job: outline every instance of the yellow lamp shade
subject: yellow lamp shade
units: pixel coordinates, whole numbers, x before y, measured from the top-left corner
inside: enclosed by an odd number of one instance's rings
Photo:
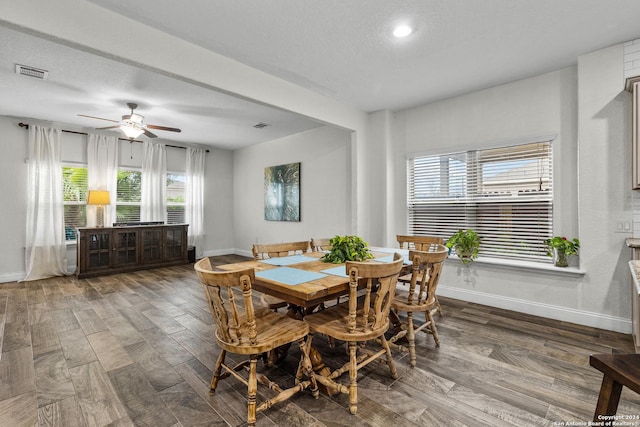
[[[103,190],[89,190],[87,200],[87,205],[110,205],[110,196],[109,191]]]

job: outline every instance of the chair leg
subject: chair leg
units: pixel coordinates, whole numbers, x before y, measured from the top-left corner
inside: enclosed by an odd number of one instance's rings
[[[440,341],[437,329],[435,323],[435,322],[431,313],[428,309],[425,313],[426,320],[429,325],[430,331],[433,335],[436,346],[437,347],[441,346],[440,345]]]
[[[444,315],[443,311],[439,302],[436,295],[435,300],[436,308],[438,313],[440,317],[443,317]]]
[[[226,350],[221,350],[221,351],[216,362],[214,373],[210,385],[210,389],[209,394],[212,395],[214,394],[219,380],[221,375],[222,367],[226,354]]]
[[[416,365],[416,361],[415,340],[415,333],[413,319],[413,312],[407,312],[407,337],[409,348],[410,360],[410,364],[413,369]]]
[[[249,427],[254,427],[256,424],[256,408],[257,386],[257,377],[256,373],[257,367],[257,355],[251,355],[250,363],[249,367],[248,388],[248,401],[247,418],[247,422]]]
[[[302,381],[302,374],[306,375],[309,379],[311,383],[310,388],[313,396],[317,399],[319,396],[319,391],[312,367],[307,348],[307,345],[304,339],[300,339],[298,342],[301,353],[301,357],[295,381],[296,385]]]
[[[391,377],[394,379],[398,379],[398,373],[394,362],[389,343],[384,335],[381,335],[381,342],[382,346],[386,351],[386,361],[390,371]]]
[[[357,412],[357,403],[358,399],[357,392],[357,346],[356,342],[348,342],[349,356],[350,361],[349,368],[350,381],[349,390],[349,399],[350,405],[349,409],[351,414],[355,415]]]

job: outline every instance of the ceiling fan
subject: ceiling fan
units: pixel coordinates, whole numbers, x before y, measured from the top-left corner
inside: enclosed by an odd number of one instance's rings
[[[144,123],[144,116],[133,112],[139,106],[135,103],[127,103],[127,105],[131,110],[130,114],[126,114],[122,116],[122,120],[118,121],[99,117],[78,114],[78,116],[118,123],[116,125],[98,128],[95,129],[107,129],[120,128],[127,137],[131,139],[135,138],[143,134],[150,138],[155,138],[158,136],[148,130],[150,129],[174,132],[181,132],[181,129],[169,127],[147,124]]]

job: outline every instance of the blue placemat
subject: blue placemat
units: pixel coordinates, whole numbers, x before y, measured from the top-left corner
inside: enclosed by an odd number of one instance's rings
[[[326,273],[332,275],[344,277],[350,277],[345,273],[346,269],[344,265],[342,265],[337,267],[326,269],[321,271],[322,273]]]
[[[382,262],[388,263],[393,262],[394,255],[389,255],[391,256],[382,257],[373,259],[373,261]],[[403,255],[403,264],[407,265],[408,264],[409,264],[408,258],[408,254],[406,255],[400,254]]]
[[[403,257],[407,258],[409,254],[409,250],[405,249],[395,248],[379,248],[375,247],[377,248],[371,248],[372,253],[373,252],[388,253],[392,254],[397,253],[401,254]]]
[[[277,257],[260,260],[260,262],[272,265],[283,266],[291,265],[300,263],[313,261],[317,260],[317,258],[300,255],[293,255],[291,256],[281,257]]]
[[[260,278],[278,282],[290,285],[296,285],[325,277],[327,276],[325,274],[314,272],[288,267],[280,267],[272,269],[255,272],[255,276]]]
[[[369,249],[373,252],[390,253],[394,253],[402,249],[391,248],[383,247],[372,247]]]

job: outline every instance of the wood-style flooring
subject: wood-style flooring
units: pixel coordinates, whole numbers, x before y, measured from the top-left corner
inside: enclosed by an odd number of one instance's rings
[[[246,419],[246,390],[237,380],[222,380],[214,397],[207,394],[217,352],[213,323],[192,265],[80,280],[70,277],[19,283],[0,284],[0,426],[166,426],[243,425]],[[306,391],[258,415],[258,426],[539,426],[586,425],[592,419],[602,375],[588,364],[589,353],[632,352],[630,336],[443,298],[444,317],[436,317],[442,345],[436,349],[431,336],[419,335],[417,343],[417,368],[410,369],[407,354],[394,352],[400,379],[392,381],[385,366],[374,363],[362,369],[358,379],[359,399],[357,416],[348,414],[348,395],[314,398]],[[293,349],[281,365],[268,369],[269,378],[291,384],[298,353]],[[344,346],[338,343],[333,351],[321,336],[313,340],[328,365],[337,366],[345,360]],[[618,414],[640,415],[640,396],[624,389]],[[238,261],[238,255],[211,258],[218,264]],[[273,393],[260,387],[259,398]]]

